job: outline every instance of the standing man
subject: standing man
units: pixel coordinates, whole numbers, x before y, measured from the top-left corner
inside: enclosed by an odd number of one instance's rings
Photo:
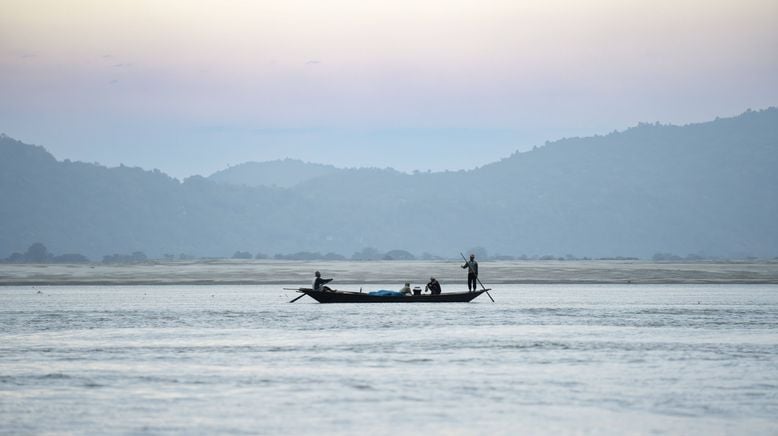
[[[468,278],[467,276],[468,284],[468,288],[471,292],[477,290],[478,264],[475,258],[475,254],[470,254],[470,260],[465,263],[462,267],[463,269],[468,268]]]

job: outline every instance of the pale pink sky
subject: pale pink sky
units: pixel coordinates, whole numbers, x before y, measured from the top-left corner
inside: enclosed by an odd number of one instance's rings
[[[160,169],[178,177],[211,172],[244,161],[292,157],[344,166],[392,166],[402,170],[471,168],[561,137],[607,132],[644,122],[689,123],[778,104],[778,1],[712,1],[437,1],[277,1],[1,0],[0,5],[0,133],[48,147],[57,157]]]

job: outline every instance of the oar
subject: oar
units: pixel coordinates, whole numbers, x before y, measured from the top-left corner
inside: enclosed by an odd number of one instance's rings
[[[493,303],[495,301],[489,293],[478,277],[478,276],[471,266],[466,257],[460,252],[461,257],[463,258],[468,266],[469,271],[475,275],[478,282],[489,297]]]
[[[303,297],[307,295],[307,293],[303,292],[302,295],[299,296],[290,301],[289,302],[289,303],[293,303]],[[282,288],[285,290],[293,290],[301,292],[302,288]]]
[[[303,297],[307,295],[307,293],[303,293],[302,295],[297,297],[290,301],[289,302],[289,303],[293,303]]]

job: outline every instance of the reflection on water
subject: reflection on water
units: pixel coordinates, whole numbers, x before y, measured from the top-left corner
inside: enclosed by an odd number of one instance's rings
[[[468,304],[358,305],[320,305],[307,298],[288,304],[296,295],[277,286],[0,288],[0,430],[11,433],[50,432],[292,433],[463,434],[671,432],[676,433],[774,433],[778,420],[778,286],[527,286],[503,285],[494,290],[495,304],[484,296]]]

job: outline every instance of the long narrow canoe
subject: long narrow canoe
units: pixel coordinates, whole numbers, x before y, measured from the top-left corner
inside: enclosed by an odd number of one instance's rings
[[[436,295],[427,294],[417,295],[395,296],[382,296],[370,295],[367,293],[335,290],[329,291],[315,291],[309,288],[301,288],[297,291],[303,293],[313,298],[320,303],[442,303],[469,302],[490,289],[484,289],[477,291],[469,292],[443,293]]]

